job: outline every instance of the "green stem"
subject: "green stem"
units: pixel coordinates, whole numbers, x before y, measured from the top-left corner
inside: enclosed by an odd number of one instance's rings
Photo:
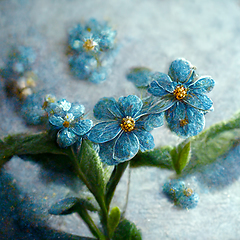
[[[120,180],[127,167],[129,163],[129,161],[127,161],[122,163],[121,163],[115,166],[114,170],[112,174],[106,187],[105,201],[106,203],[107,211],[109,211],[110,204],[114,194],[116,187]]]
[[[130,189],[130,185],[131,173],[131,168],[127,169],[129,170],[128,173],[128,182],[127,187],[126,200],[125,204],[123,208],[122,214],[122,218],[126,217],[125,216],[126,211],[128,203]]]
[[[92,219],[85,208],[80,208],[82,209],[78,209],[77,213],[80,215],[83,220],[87,225],[94,236],[101,240],[106,240],[105,236],[102,233],[97,227]]]

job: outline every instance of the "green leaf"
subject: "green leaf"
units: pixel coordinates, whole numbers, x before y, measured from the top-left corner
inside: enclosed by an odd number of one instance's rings
[[[164,168],[169,169],[173,169],[172,162],[171,154],[170,154],[173,148],[174,147],[168,146],[164,146],[162,147],[158,147],[151,151],[141,152],[139,151],[137,155],[130,161],[130,166],[132,167],[151,166]]]
[[[141,240],[142,238],[140,230],[138,230],[134,223],[131,222],[126,219],[123,219],[119,224],[116,229],[112,238],[112,240]]]
[[[174,168],[177,174],[181,174],[182,171],[186,166],[189,162],[191,154],[191,143],[189,140],[185,140],[171,151],[172,160]]]
[[[116,206],[117,207],[113,207],[110,212],[108,220],[108,222],[109,236],[112,237],[115,230],[119,223],[121,215],[121,213],[120,209]]]
[[[193,141],[192,142],[192,158],[189,165],[185,168],[183,172],[184,174],[191,173],[201,168],[202,166],[210,164],[217,160],[220,156],[228,152],[234,145],[239,143],[240,137],[240,129],[224,130],[221,132],[222,128],[218,131],[217,132],[215,126],[213,130],[210,128],[206,132],[198,137],[195,137]]]
[[[92,144],[89,140],[83,140],[82,143],[80,153],[78,158],[81,171],[83,174],[85,178],[85,183],[88,183],[89,190],[93,193],[95,197],[99,198],[103,198],[104,196],[105,189],[104,172],[100,159],[95,150],[93,149]]]
[[[56,142],[51,139],[47,132],[41,132],[43,133],[31,134],[17,134],[5,137],[0,141],[0,145],[1,149],[0,156],[1,162],[0,160],[0,165],[4,164],[8,159],[14,155],[33,154],[47,153],[58,154],[63,154],[67,155],[70,151],[69,149],[61,149],[56,143]]]
[[[59,202],[58,202],[52,205],[50,209],[49,208],[49,213],[55,215],[65,215],[73,213],[78,211],[78,208],[84,208],[90,211],[97,211],[97,209],[92,203],[85,199],[74,197],[71,197],[60,200]]]

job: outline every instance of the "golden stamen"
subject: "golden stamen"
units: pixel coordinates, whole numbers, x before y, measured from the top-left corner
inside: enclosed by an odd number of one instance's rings
[[[181,100],[187,96],[187,89],[183,87],[185,86],[182,85],[181,86],[177,86],[174,91],[173,94],[174,94],[176,99],[179,100]]]
[[[192,195],[193,194],[193,190],[190,188],[186,188],[188,189],[185,189],[183,193],[184,193],[184,195],[188,197]]]
[[[135,126],[135,121],[132,117],[128,116],[127,117],[122,119],[122,123],[120,125],[123,131],[124,130],[126,132],[132,132],[130,131],[134,130]]]
[[[187,119],[182,119],[184,120],[180,120],[180,126],[182,127],[188,124],[189,123]]]
[[[86,51],[89,51],[94,50],[94,49],[97,45],[98,44],[94,41],[92,40],[94,39],[88,39],[84,42],[83,47]]]
[[[68,121],[64,121],[63,126],[67,128],[69,127],[70,123]]]

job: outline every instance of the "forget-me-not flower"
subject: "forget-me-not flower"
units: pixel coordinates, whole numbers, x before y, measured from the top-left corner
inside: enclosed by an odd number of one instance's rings
[[[211,77],[207,76],[198,78],[195,71],[195,67],[193,67],[189,61],[179,58],[171,63],[168,74],[156,72],[148,90],[148,91],[155,96],[159,97],[163,102],[166,101],[168,105],[165,115],[169,128],[178,135],[185,138],[196,135],[203,130],[205,123],[204,113],[212,109],[213,101],[204,94],[210,92],[214,86],[215,82]]]
[[[54,127],[59,130],[57,134],[57,142],[60,147],[64,148],[72,145],[80,139],[87,133],[88,133],[92,126],[92,120],[86,119],[82,119],[83,114],[85,109],[83,105],[76,104],[68,102],[64,99],[57,102],[49,103],[45,110],[48,112],[49,118],[49,123]]]
[[[110,165],[115,165],[125,161],[129,160],[135,156],[139,150],[144,151],[152,149],[154,146],[154,139],[150,132],[155,127],[160,127],[163,123],[163,113],[155,114],[148,113],[144,106],[143,100],[134,95],[130,95],[127,97],[120,97],[118,102],[113,98],[103,98],[94,106],[94,115],[99,120],[103,120],[103,122],[96,124],[91,130],[88,136],[90,140],[100,145],[100,150],[99,154],[102,161]]]

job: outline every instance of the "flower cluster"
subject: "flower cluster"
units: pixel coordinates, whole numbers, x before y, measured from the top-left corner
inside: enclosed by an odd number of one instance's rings
[[[92,120],[87,119],[83,119],[85,109],[83,105],[80,105],[76,103],[71,103],[64,99],[59,101],[55,102],[55,99],[51,96],[46,96],[46,100],[44,104],[44,108],[48,114],[50,124],[52,128],[57,130],[57,142],[60,147],[63,148],[69,147],[78,141],[81,141],[84,135],[88,133],[92,126]]]
[[[78,23],[74,28],[70,30],[68,42],[70,51],[69,52],[69,63],[71,70],[74,75],[80,79],[87,79],[91,82],[95,83],[99,83],[105,80],[109,71],[115,55],[116,51],[115,47],[115,43],[116,31],[112,30],[108,25],[106,21],[101,23],[94,19],[91,19],[83,25]]]
[[[102,120],[104,121],[95,125],[90,132],[88,138],[92,141],[100,145],[100,150],[99,154],[102,161],[110,165],[115,165],[133,158],[139,150],[144,151],[152,149],[154,146],[154,140],[150,132],[154,127],[160,127],[163,123],[163,113],[161,112],[157,114],[149,112],[144,106],[143,100],[134,95],[130,95],[127,97],[122,97],[117,101],[113,98],[103,98],[94,106],[94,115],[98,120]]]
[[[45,116],[45,112],[42,108],[42,92],[36,92],[37,80],[36,74],[32,71],[32,67],[36,59],[36,53],[32,48],[23,46],[18,46],[12,50],[10,54],[5,68],[1,70],[1,75],[5,80],[5,87],[9,95],[17,99],[20,104],[19,109],[20,107],[21,114],[25,120],[27,124],[31,125],[35,125],[42,124],[43,120]]]
[[[213,89],[215,82],[211,77],[207,76],[201,77],[199,78],[196,73],[196,68],[187,60],[180,58],[171,63],[168,74],[158,72],[154,74],[152,78],[153,80],[150,85],[148,92],[159,99],[161,105],[164,101],[167,106],[165,113],[166,120],[171,131],[184,138],[194,136],[203,130],[205,123],[204,114],[211,110],[213,103],[210,98],[205,95]]]
[[[175,180],[176,179],[166,182],[163,186],[163,191],[170,200],[174,202],[175,205],[185,209],[191,209],[196,207],[198,203],[199,199],[199,198],[198,194],[194,192],[191,188],[186,187],[184,182],[183,181]]]

